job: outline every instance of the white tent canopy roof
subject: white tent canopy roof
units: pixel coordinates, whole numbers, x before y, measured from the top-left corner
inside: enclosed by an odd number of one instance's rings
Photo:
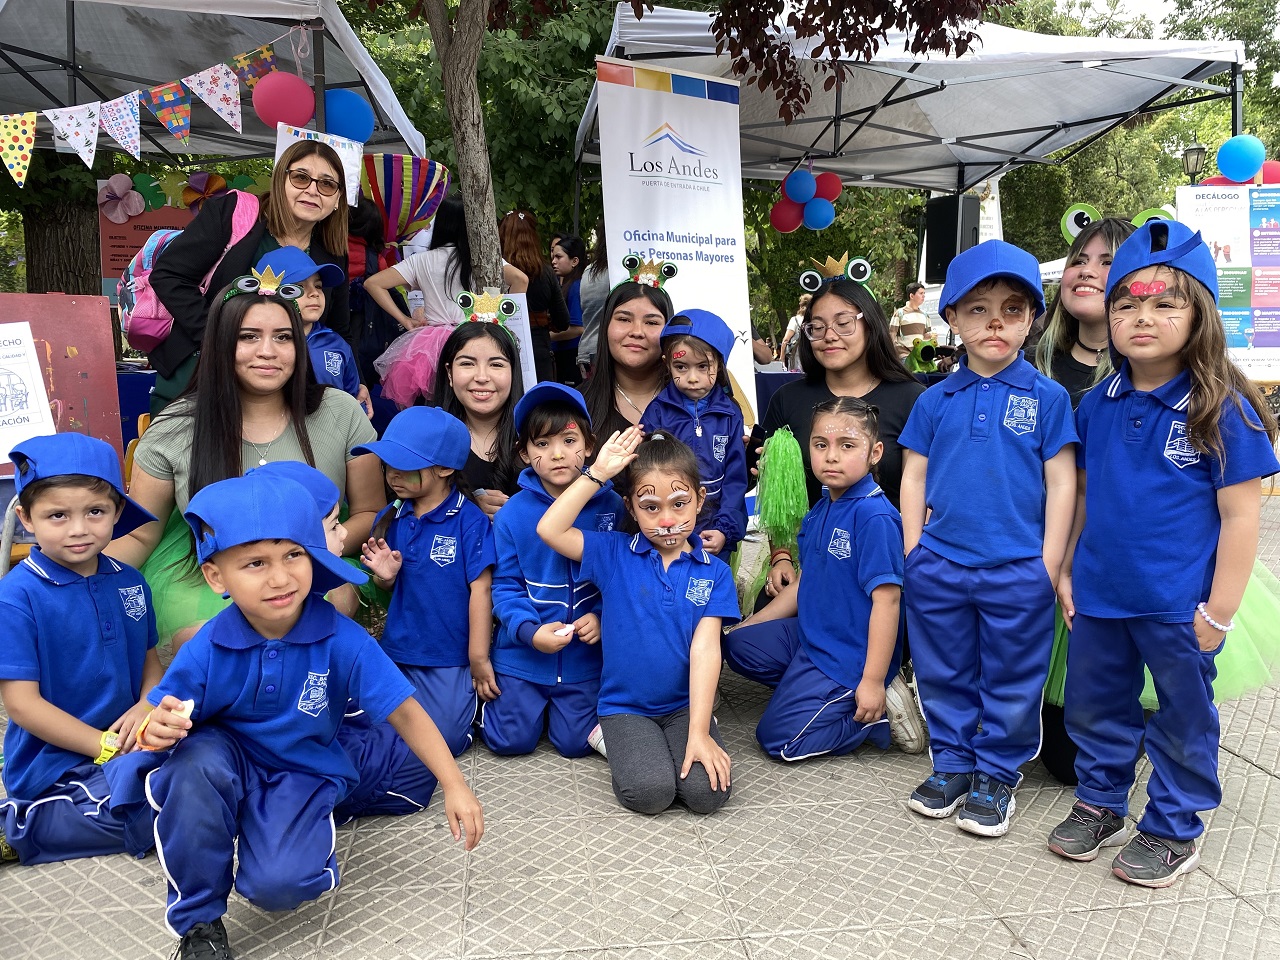
[[[827,76],[809,54],[814,41],[791,39],[792,47],[812,85],[812,98],[803,117],[788,126],[780,122],[774,92],[743,85],[741,97],[741,146],[744,178],[780,179],[805,158],[812,158],[815,171],[834,171],[847,181],[950,192],[966,189],[993,176],[1101,134],[1178,90],[1215,98],[1229,95],[1230,89],[1206,84],[1207,78],[1242,67],[1246,59],[1242,42],[1145,41],[1048,36],[980,23],[981,42],[960,58],[905,53],[905,34],[891,33],[873,62],[847,61],[853,73],[829,92],[822,88]],[[619,2],[605,55],[697,74],[733,79],[729,54],[716,56],[711,14],[658,7],[637,20],[629,4]],[[576,158],[599,164],[597,93],[593,90],[578,131]]]
[[[182,78],[275,40],[300,23],[310,23],[314,30],[279,41],[274,48],[280,69],[300,74],[310,82],[322,71],[326,88],[351,87],[373,104],[378,124],[368,146],[383,151],[425,155],[425,138],[412,126],[384,74],[374,63],[333,0],[75,0],[0,0],[0,113],[41,110],[118,97],[129,92]],[[273,156],[276,136],[254,114],[247,89],[241,87],[244,135],[239,134],[193,96],[190,146],[185,148],[143,107],[141,111],[144,153],[190,153],[234,157]],[[51,126],[41,117],[39,146],[52,146]],[[311,50],[297,57],[291,42],[305,37]],[[71,82],[66,67],[72,42],[76,71]],[[103,132],[98,149],[115,148],[114,142]]]

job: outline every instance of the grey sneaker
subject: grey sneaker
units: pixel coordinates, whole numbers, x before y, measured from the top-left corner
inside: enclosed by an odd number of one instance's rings
[[[972,783],[972,775],[968,773],[947,773],[934,771],[929,778],[917,787],[910,796],[908,803],[910,809],[926,817],[941,819],[950,816],[963,801],[969,790]]]
[[[1171,886],[1180,875],[1190,872],[1198,866],[1199,856],[1194,840],[1183,842],[1162,838],[1140,831],[1121,851],[1112,861],[1112,872],[1126,882],[1150,888],[1161,888]]]
[[[1128,836],[1124,819],[1109,809],[1096,806],[1077,800],[1074,804],[1068,817],[1051,832],[1048,839],[1048,849],[1061,857],[1077,861],[1092,861],[1098,857],[1100,847],[1118,846],[1124,843]]]
[[[904,753],[917,754],[923,752],[927,744],[926,725],[914,693],[902,675],[895,677],[886,689],[886,713],[889,721],[891,743]]]
[[[961,829],[980,836],[995,837],[1003,836],[1008,832],[1010,821],[1016,806],[1013,794],[1013,787],[984,773],[977,773],[974,778],[972,788],[965,799],[957,817],[957,826]]]

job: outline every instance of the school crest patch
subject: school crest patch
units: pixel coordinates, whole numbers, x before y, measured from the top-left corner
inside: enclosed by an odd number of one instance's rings
[[[119,593],[122,601],[125,614],[136,621],[140,621],[145,615],[147,611],[145,593],[142,585],[119,588]]]
[[[318,717],[328,706],[327,691],[328,672],[322,673],[309,672],[300,696],[297,709],[314,717]]]
[[[611,512],[609,513],[602,513],[597,516],[596,523],[596,528],[597,532],[610,532],[614,530],[616,526],[616,513]]]
[[[711,597],[714,581],[709,579],[694,579],[690,578],[686,593],[686,599],[698,606],[705,606]]]
[[[1008,400],[1004,421],[1004,425],[1016,435],[1022,435],[1036,431],[1038,408],[1038,400],[1033,397],[1011,395]]]
[[[828,547],[828,552],[838,559],[848,559],[851,555],[851,544],[849,531],[838,528],[834,528],[831,540]]]
[[[1171,462],[1180,469],[1200,462],[1200,453],[1191,443],[1188,437],[1187,427],[1185,421],[1173,421],[1171,426],[1164,450],[1164,456]]]
[[[342,373],[343,363],[343,359],[342,354],[338,352],[325,350],[323,352],[324,366],[326,371],[333,377],[340,377]]]
[[[715,435],[713,438],[713,455],[718,462],[723,462],[725,458],[727,445],[729,438],[727,435]]]
[[[454,562],[456,555],[456,538],[437,535],[433,541],[430,552],[430,559],[438,565],[443,567]]]

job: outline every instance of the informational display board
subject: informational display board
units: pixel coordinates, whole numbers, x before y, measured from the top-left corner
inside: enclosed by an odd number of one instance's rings
[[[11,477],[14,469],[6,456],[13,445],[32,436],[64,432],[77,432],[103,439],[123,454],[110,309],[106,297],[53,294],[0,294],[0,393],[12,411],[0,417],[0,477]]]
[[[194,215],[190,209],[165,206],[131,217],[123,225],[112,222],[100,210],[99,217],[101,270],[103,295],[115,300],[117,283],[133,257],[157,229],[184,229],[190,222]]]

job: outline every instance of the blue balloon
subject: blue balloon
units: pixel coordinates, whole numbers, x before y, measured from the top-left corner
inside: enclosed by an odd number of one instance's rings
[[[835,216],[834,204],[828,200],[820,198],[815,198],[808,201],[804,207],[804,224],[809,230],[819,231],[828,227],[834,222]]]
[[[1235,182],[1251,181],[1261,168],[1266,158],[1266,149],[1264,143],[1257,137],[1245,134],[1232,137],[1222,144],[1217,153],[1217,164],[1222,175]]]
[[[801,204],[805,204],[814,198],[817,189],[815,177],[806,170],[796,170],[787,176],[783,184],[783,191],[788,199]]]
[[[343,88],[326,89],[325,96],[325,132],[363,143],[368,141],[375,127],[375,117],[373,109],[365,98],[352,90]]]

